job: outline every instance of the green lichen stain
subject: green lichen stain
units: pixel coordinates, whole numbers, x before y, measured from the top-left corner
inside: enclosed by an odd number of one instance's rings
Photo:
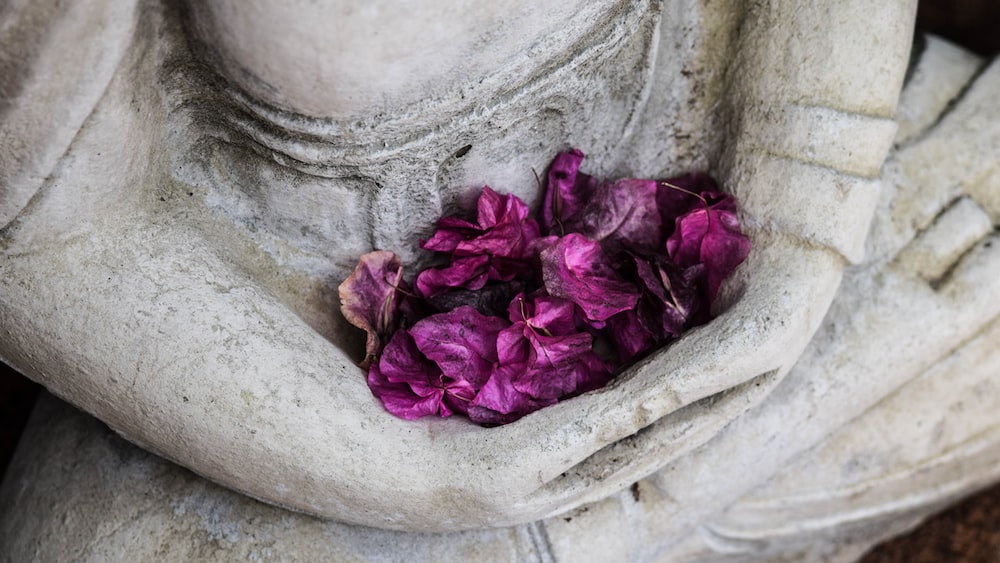
[[[248,407],[252,407],[255,400],[253,393],[247,390],[243,390],[240,394],[241,397]]]

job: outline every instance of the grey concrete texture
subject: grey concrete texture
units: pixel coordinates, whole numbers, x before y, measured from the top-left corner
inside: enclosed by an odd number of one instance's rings
[[[943,339],[885,338],[915,356],[892,377],[842,396],[858,413],[948,352],[946,344],[996,315],[989,291],[996,260],[982,241],[996,220],[995,119],[967,117],[993,110],[991,72],[982,75],[962,98],[964,104],[937,122],[918,108],[899,131],[908,138],[879,178],[882,163],[897,137],[896,102],[907,68],[914,4],[855,1],[820,5],[695,2],[504,3],[502,10],[434,15],[444,27],[491,29],[456,46],[477,52],[467,59],[416,45],[412,57],[441,76],[397,69],[373,82],[366,73],[390,54],[351,50],[373,18],[403,38],[424,22],[403,12],[356,13],[346,7],[296,5],[278,18],[267,3],[88,2],[68,6],[52,1],[6,5],[1,52],[32,57],[29,71],[5,74],[3,88],[11,94],[0,130],[27,148],[10,152],[1,187],[0,356],[56,394],[97,417],[132,441],[223,485],[275,504],[349,523],[413,531],[443,531],[524,524],[605,498],[665,467],[680,467],[741,428],[781,426],[784,421],[754,413],[764,399],[813,422],[816,439],[851,417],[815,407],[814,384],[783,383],[820,326],[849,263],[880,274],[847,278],[863,289],[844,298],[844,311],[872,310],[867,330],[896,336],[900,319],[914,318]],[[588,171],[597,175],[655,177],[704,168],[741,200],[741,218],[755,245],[749,260],[727,284],[718,319],[621,374],[612,385],[498,428],[484,429],[460,420],[400,421],[382,410],[356,366],[358,334],[337,318],[335,289],[360,254],[375,247],[395,250],[416,268],[416,242],[439,215],[468,205],[470,195],[483,184],[538,202],[534,175],[555,152],[570,146],[586,150]],[[928,50],[958,60],[942,93],[914,93],[915,104],[936,108],[975,63],[965,55]],[[835,327],[829,339],[839,362],[852,363],[870,332],[845,341]],[[102,48],[76,51],[71,37],[100,37]],[[354,60],[315,63],[310,46]],[[284,48],[270,48],[291,26],[303,32]],[[873,214],[886,217],[869,238],[867,263],[865,239]],[[528,48],[490,48],[515,35]],[[976,176],[960,184],[943,179],[956,170]],[[37,128],[56,106],[68,116]],[[323,86],[343,79],[355,85],[341,93]],[[857,364],[873,369],[880,350],[865,348],[872,356]],[[329,21],[341,22],[339,36],[321,33]],[[885,201],[887,179],[903,197]],[[912,85],[944,66],[914,72]],[[733,480],[732,501],[746,492]],[[870,294],[887,296],[867,310]],[[80,67],[98,69],[81,80]]]

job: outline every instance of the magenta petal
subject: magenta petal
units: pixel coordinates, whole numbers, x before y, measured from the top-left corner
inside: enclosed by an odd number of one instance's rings
[[[481,289],[486,283],[490,277],[490,257],[485,255],[458,258],[445,267],[425,269],[419,273],[415,281],[416,288],[424,297],[431,298],[451,289],[460,288],[475,290]]]
[[[620,277],[614,270],[599,244],[574,232],[561,238],[552,246],[542,251],[541,256],[543,278],[546,290],[552,296],[565,298],[577,304],[590,321],[602,322],[617,313],[634,307],[639,297],[637,288]]]
[[[658,186],[655,180],[626,179],[612,183],[604,183],[598,188],[581,215],[581,232],[589,238],[603,242],[606,248],[624,248],[634,251],[655,252],[667,237],[662,228],[661,215],[657,205]]]
[[[576,332],[575,304],[569,300],[544,294],[540,295],[536,293],[527,298],[523,293],[519,294],[512,299],[508,308],[508,315],[512,323],[522,322],[535,329],[551,335],[562,335]]]
[[[402,278],[402,265],[398,256],[389,251],[375,251],[362,255],[354,271],[339,287],[342,314],[353,325],[364,330],[367,334],[366,351],[365,357],[361,364],[363,368],[368,366],[378,357],[386,340],[398,326],[399,316],[398,288],[407,288]]]
[[[513,194],[501,195],[485,186],[478,200],[478,224],[473,224],[457,218],[445,218],[438,221],[438,229],[431,238],[420,245],[425,249],[452,253],[456,256],[470,256],[486,254],[497,257],[518,260],[527,260],[530,256],[529,248],[532,241],[539,236],[539,226],[534,219],[529,218],[530,211],[527,205]]]
[[[591,176],[578,172],[584,155],[581,151],[574,149],[570,151],[558,154],[550,166],[547,177],[547,188],[541,211],[542,222],[548,232],[562,234],[571,230],[571,225],[592,196],[596,182]]]
[[[704,278],[705,267],[699,263],[683,270],[665,258],[655,264],[643,258],[636,258],[635,261],[639,277],[647,293],[637,306],[638,311],[647,311],[644,316],[650,325],[659,325],[662,329],[662,334],[658,333],[658,338],[679,337],[690,321],[705,320],[696,315],[701,305],[697,289],[700,280]]]
[[[661,342],[661,338],[642,318],[637,310],[628,310],[615,315],[606,322],[606,331],[615,347],[620,361],[625,363],[630,361],[640,354],[653,348]]]
[[[497,369],[482,388],[474,401],[469,405],[468,414],[471,420],[483,424],[505,424],[511,422],[539,409],[555,403],[556,399],[538,400],[517,390],[511,382],[511,377],[520,372],[524,366],[512,366]]]
[[[539,236],[539,228],[535,220],[529,218],[530,210],[524,202],[512,194],[502,195],[485,186],[478,203],[480,234],[476,237],[461,242],[455,250],[456,255],[467,255],[487,253],[493,256],[517,259],[528,259],[527,251],[530,242]]]
[[[445,385],[442,409],[449,408],[453,411],[467,414],[470,402],[476,397],[477,392],[477,388],[467,381],[463,380],[452,380],[445,378]]]
[[[748,255],[750,250],[750,239],[742,234],[735,212],[731,210],[733,204],[731,199],[723,199],[719,203],[707,208],[703,207],[693,210],[677,219],[675,231],[667,241],[666,247],[670,256],[679,267],[686,268],[700,263],[705,265],[707,282],[707,297],[710,304],[715,298],[722,283]]]
[[[522,321],[511,325],[499,332],[497,338],[498,365],[508,368],[519,365],[522,372],[530,359],[531,349],[530,345],[524,334],[526,325]]]
[[[393,336],[385,348],[379,361],[370,366],[368,374],[368,384],[374,395],[382,401],[386,409],[392,413],[403,418],[412,419],[440,412],[442,416],[449,416],[452,412],[442,404],[444,390],[431,384],[440,379],[440,371],[436,365],[424,358],[405,329],[400,329]]]
[[[593,373],[595,366],[600,366],[600,377],[603,382],[610,371],[596,357],[592,351],[592,337],[586,332],[563,336],[549,336],[533,334],[528,338],[532,351],[526,370],[513,378],[513,385],[519,391],[539,400],[559,399],[577,393],[581,387],[588,387],[588,383],[598,374]]]
[[[436,378],[440,371],[435,364],[426,358],[417,347],[411,335],[404,329],[399,329],[392,337],[378,362],[381,375],[388,381],[394,383],[406,383],[419,387],[427,387],[432,378]]]
[[[702,198],[710,195],[718,191],[718,186],[714,179],[703,173],[690,173],[685,175],[669,178],[658,182],[657,199],[657,205],[661,215],[661,222],[665,231],[665,235],[669,236],[673,231],[676,219],[681,216],[698,207],[704,206]]]
[[[449,312],[433,315],[416,323],[410,330],[417,347],[426,357],[436,363],[445,376],[455,380],[464,380],[469,382],[475,387],[480,387],[485,383],[498,360],[497,351],[497,336],[500,331],[510,325],[505,319],[483,315],[471,307],[464,306]]]
[[[423,249],[441,252],[453,252],[463,240],[475,236],[480,230],[478,226],[463,220],[453,217],[446,217],[438,220],[438,230],[426,241],[422,241],[420,245]]]
[[[403,383],[391,383],[381,374],[378,364],[372,364],[369,369],[368,378],[368,385],[372,392],[383,404],[386,409],[394,415],[406,419],[411,420],[438,413],[444,393],[441,389],[433,390],[425,396],[418,395],[407,385]]]

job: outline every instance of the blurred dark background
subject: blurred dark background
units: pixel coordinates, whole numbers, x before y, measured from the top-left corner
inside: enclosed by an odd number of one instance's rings
[[[965,562],[1000,563],[1000,484],[965,500],[930,519],[911,533],[878,546],[862,559],[863,563],[920,563]],[[920,0],[916,26],[919,31],[936,34],[984,56],[1000,53],[1000,0]],[[19,437],[40,389],[38,385],[21,376],[11,368],[0,363],[0,476],[4,472],[13,454]]]

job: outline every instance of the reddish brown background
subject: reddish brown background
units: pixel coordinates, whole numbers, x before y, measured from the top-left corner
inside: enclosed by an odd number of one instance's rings
[[[944,562],[979,563],[1000,563],[1000,485],[974,496],[935,516],[911,533],[880,545],[863,558],[862,563],[940,563]],[[1000,54],[1000,0],[921,0],[918,11],[917,28],[942,36],[982,55]],[[40,388],[0,362],[0,476],[6,469],[26,420]]]

